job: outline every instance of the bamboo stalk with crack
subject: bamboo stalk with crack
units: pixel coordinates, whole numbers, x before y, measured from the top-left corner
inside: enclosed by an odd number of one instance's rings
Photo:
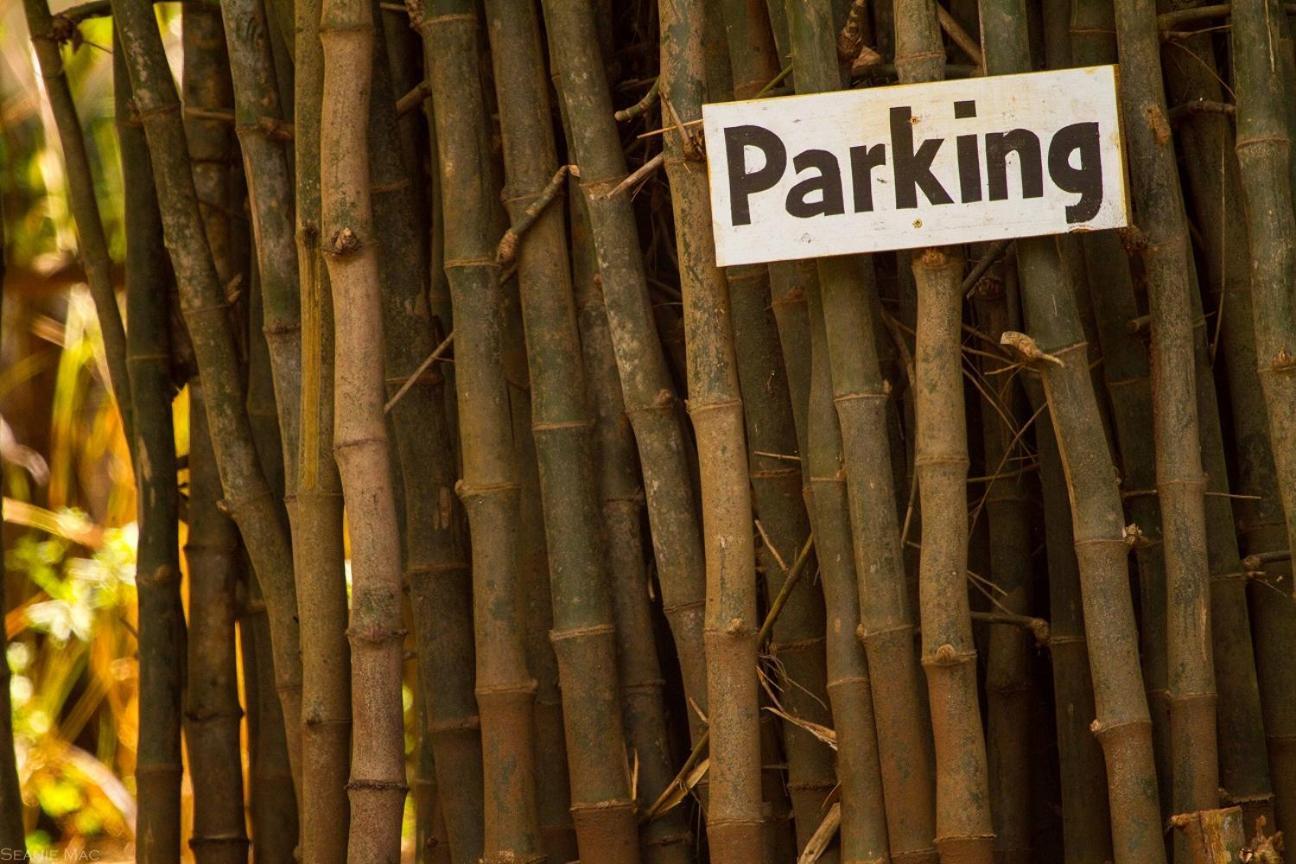
[[[345,861],[349,821],[346,785],[350,770],[350,658],[346,635],[348,608],[343,537],[343,501],[341,483],[333,453],[334,389],[333,306],[321,249],[320,126],[323,98],[323,57],[319,37],[320,0],[300,0],[295,5],[294,145],[295,159],[295,224],[299,282],[301,358],[296,496],[289,509],[297,542],[294,551],[299,594],[303,667],[301,821],[306,828],[301,837],[302,861],[337,864]]]

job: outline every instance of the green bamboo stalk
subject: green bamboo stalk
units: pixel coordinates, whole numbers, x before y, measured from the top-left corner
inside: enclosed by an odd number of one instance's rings
[[[877,342],[877,293],[871,259],[828,258],[818,261],[818,275],[831,369],[831,386],[840,426],[851,524],[870,528],[853,532],[853,559],[857,580],[859,632],[870,666],[891,670],[886,678],[874,677],[873,697],[891,851],[895,856],[933,857],[934,815],[932,751],[921,695],[921,677],[914,648],[913,615],[907,594],[887,423],[887,391],[880,365],[881,346]],[[788,13],[798,93],[837,90],[843,85],[835,45],[836,30],[831,3],[789,4]]]
[[[728,267],[734,335],[749,451],[748,461],[756,513],[767,537],[759,552],[769,598],[778,596],[786,575],[786,562],[809,534],[809,521],[801,491],[801,467],[778,456],[798,453],[795,421],[774,318],[770,310],[770,282],[774,270],[796,267],[790,264]],[[794,716],[824,725],[831,725],[826,686],[825,615],[822,597],[808,581],[794,588],[776,624],[771,647],[780,663],[783,707]],[[728,0],[723,6],[735,99],[753,99],[780,71],[763,0]],[[797,833],[796,848],[803,849],[823,818],[825,798],[836,784],[831,751],[806,730],[791,723],[782,724],[788,767],[788,784]],[[829,849],[820,861],[836,861],[836,849]]]
[[[849,490],[842,471],[843,455],[838,413],[834,412],[829,342],[818,284],[812,278],[807,285],[807,310],[810,322],[811,379],[807,405],[808,439],[804,459],[814,517],[815,540],[828,618],[827,641],[828,689],[838,741],[838,778],[841,788],[841,862],[851,864],[887,860],[889,823],[884,792],[886,778],[879,766],[881,743],[874,724],[876,705],[864,644],[858,639],[860,601],[849,511]],[[796,15],[789,15],[794,40],[799,26]],[[934,856],[909,858],[914,861],[933,860]]]
[[[341,482],[333,455],[334,375],[333,312],[326,267],[321,256],[320,129],[324,59],[319,39],[320,0],[299,0],[296,4],[294,121],[296,233],[300,305],[301,361],[296,496],[288,508],[295,534],[294,563],[298,581],[302,652],[302,861],[341,864],[346,855],[349,820],[346,786],[350,771],[350,656],[346,636],[347,618]]]
[[[94,191],[94,184],[84,136],[62,60],[59,40],[46,0],[24,0],[23,6],[43,85],[57,129],[67,175],[68,203],[78,235],[78,249],[99,320],[108,367],[110,388],[115,396],[127,443],[134,444],[131,397],[125,333],[113,283],[107,242]]]
[[[1062,810],[1064,858],[1066,864],[1100,864],[1113,860],[1103,752],[1088,726],[1095,713],[1088,647],[1084,628],[1081,581],[1075,551],[1068,487],[1051,419],[1045,411],[1036,422],[1035,436],[1039,453],[1049,591],[1049,647],[1053,672],[1054,702]],[[1046,404],[1038,378],[1027,383],[1033,407]]]
[[[966,584],[968,541],[966,482],[968,464],[961,374],[962,254],[955,249],[927,249],[913,255],[912,266],[918,299],[915,359],[915,468],[924,520],[919,568],[919,596],[923,664],[927,677],[935,748],[936,782],[936,845],[943,859],[989,862],[993,856],[993,834],[985,750],[976,684],[976,650],[972,640]],[[944,56],[934,2],[908,0],[895,5],[896,68],[903,84],[943,78]]]
[[[1296,268],[1290,242],[1296,235],[1296,218],[1292,214],[1292,192],[1288,181],[1291,145],[1285,105],[1286,89],[1282,66],[1273,64],[1266,46],[1279,44],[1278,19],[1283,13],[1258,0],[1248,0],[1232,5],[1233,41],[1233,69],[1237,95],[1237,154],[1239,162],[1252,263],[1253,314],[1259,375],[1268,412],[1271,445],[1290,538],[1296,537],[1296,446],[1296,380],[1291,346],[1294,315],[1287,291]]]
[[[519,287],[532,389],[532,419],[549,564],[554,628],[550,635],[558,659],[574,822],[580,858],[587,861],[632,862],[639,861],[637,824],[626,772],[616,664],[612,595],[600,547],[602,539],[593,451],[592,422],[587,400],[562,209],[550,206],[536,219],[522,239],[518,257]],[[515,224],[547,186],[557,166],[538,22],[530,4],[490,0],[486,6],[502,132],[507,183],[504,200]]]
[[[1215,675],[1212,661],[1205,504],[1205,477],[1201,460],[1193,346],[1193,325],[1187,228],[1162,83],[1154,3],[1143,0],[1119,0],[1115,3],[1117,40],[1122,69],[1120,93],[1126,116],[1134,203],[1147,244],[1142,253],[1152,326],[1150,354],[1157,491],[1161,505],[1167,605],[1167,654],[1174,811],[1179,814],[1218,806],[1218,767],[1215,725]]]
[[[126,272],[127,310],[131,326],[127,336],[127,365],[131,380],[135,439],[132,443],[138,492],[139,541],[136,578],[139,610],[140,714],[137,747],[136,783],[140,809],[138,829],[140,861],[161,862],[176,860],[180,853],[180,788],[182,776],[181,735],[183,675],[181,660],[185,652],[185,626],[176,535],[178,528],[178,497],[175,445],[171,411],[173,389],[171,381],[166,261],[159,213],[149,168],[147,148],[142,132],[131,124],[131,92],[123,61],[114,57],[114,92],[123,178],[126,231]]]
[[[247,415],[242,405],[238,360],[233,335],[226,318],[227,302],[203,231],[177,98],[151,5],[145,0],[116,0],[113,9],[151,156],[166,240],[180,288],[181,306],[206,390],[208,417],[227,506],[239,527],[266,595],[275,656],[276,688],[284,707],[291,765],[299,766],[300,662],[291,554],[287,527],[258,462]]]
[[[606,196],[627,176],[625,158],[616,126],[604,64],[599,52],[595,12],[586,0],[548,0],[543,4],[546,24],[561,60],[559,89],[571,125],[570,154],[580,169],[580,188],[589,206],[591,229],[602,275],[604,299],[627,411],[636,439],[642,468],[653,547],[666,612],[683,674],[685,697],[707,713],[707,668],[702,637],[705,578],[703,549],[686,444],[673,385],[653,318],[634,214],[628,195]],[[693,740],[702,733],[695,711],[688,712]]]
[[[593,406],[607,567],[611,577],[616,627],[618,674],[627,739],[639,765],[637,794],[642,809],[657,799],[675,774],[663,700],[665,684],[658,658],[640,522],[643,496],[633,436],[625,410],[585,201],[573,194],[570,209],[574,286],[584,361]],[[693,860],[693,838],[682,808],[674,808],[640,827],[641,856],[649,864],[687,864]]]
[[[243,713],[239,703],[235,638],[239,545],[236,525],[218,509],[220,485],[205,416],[201,384],[195,379],[190,382],[190,450],[189,454],[188,539],[184,550],[189,566],[189,594],[190,604],[186,715],[186,740],[190,772],[195,788],[203,791],[195,796],[191,845],[198,864],[245,864],[249,852],[243,802],[243,775],[240,754],[240,723]],[[251,698],[255,698],[255,678],[245,670]]]
[[[268,346],[278,422],[281,431],[286,500],[295,501],[300,415],[299,397],[301,372],[299,274],[294,222],[294,180],[289,162],[289,145],[275,137],[283,121],[265,7],[257,0],[222,0],[222,12],[235,104],[235,128],[241,148],[248,193],[254,247],[262,297],[263,319],[263,331]]]
[[[7,661],[0,665],[0,849],[14,856],[26,856],[26,844],[22,802],[17,770],[10,685],[11,676]],[[7,250],[3,220],[0,218],[0,304],[3,300],[7,259]],[[6,609],[4,579],[0,576],[0,609]],[[0,649],[7,649],[7,636],[0,632]],[[4,197],[0,196],[0,206]]]
[[[1217,709],[1221,783],[1228,804],[1242,804],[1247,826],[1260,817],[1273,824],[1273,798],[1246,597],[1246,579],[1241,566],[1233,500],[1229,496],[1229,479],[1211,361],[1214,336],[1235,319],[1250,324],[1250,262],[1231,123],[1225,115],[1195,111],[1178,129],[1176,139],[1183,152],[1193,209],[1201,229],[1205,288],[1215,300],[1222,299],[1233,283],[1241,283],[1246,305],[1240,309],[1213,304],[1217,315],[1227,316],[1209,329],[1205,317],[1196,324],[1195,349],[1203,459],[1208,474],[1207,535],[1211,580],[1212,637],[1219,701]],[[1169,101],[1176,104],[1223,99],[1209,34],[1180,41],[1176,50],[1163,50]],[[1253,362],[1230,373],[1245,376],[1231,382],[1254,393],[1261,389]],[[1194,295],[1194,312],[1200,312],[1199,299]]]
[[[1290,423],[1293,396],[1289,342],[1292,325],[1292,312],[1287,292],[1296,264],[1288,246],[1296,231],[1288,173],[1291,154],[1289,126],[1283,106],[1289,86],[1282,66],[1274,66],[1256,38],[1277,44],[1281,37],[1271,16],[1282,15],[1263,3],[1240,2],[1233,5],[1233,71],[1237,97],[1237,151],[1251,256],[1251,299],[1256,364],[1268,417],[1268,437],[1275,470],[1273,476],[1286,516],[1288,543],[1296,536],[1296,501],[1287,485],[1296,464]],[[1292,790],[1292,716],[1277,690],[1293,677],[1290,654],[1274,650],[1294,629],[1289,599],[1262,598],[1262,585],[1253,590],[1264,702],[1265,722],[1277,796],[1278,824],[1288,826],[1296,823],[1296,794]],[[1275,531],[1264,530],[1262,517],[1253,526],[1264,533],[1250,538],[1247,549],[1280,540]],[[1249,462],[1266,466],[1258,444],[1252,444]]]
[[[464,476],[457,488],[467,510],[472,548],[477,701],[481,717],[484,786],[485,862],[538,860],[539,839],[534,786],[535,776],[532,724],[535,683],[527,674],[517,610],[517,475],[513,460],[507,386],[501,365],[502,333],[502,295],[495,263],[489,152],[480,80],[479,20],[473,6],[460,0],[437,0],[428,7],[428,17],[412,16],[429,46],[432,61],[429,76],[433,96],[444,212],[456,214],[445,223],[445,262],[455,314],[457,391]]]
[[[349,793],[351,812],[347,859],[351,862],[395,862],[400,859],[402,811],[406,791],[402,708],[401,553],[384,410],[382,299],[370,183],[369,109],[374,71],[374,24],[369,0],[326,0],[322,3],[320,29],[324,73],[320,141],[321,238],[331,285],[334,314],[334,395],[347,409],[334,414],[334,452],[346,502],[352,549],[352,612],[347,634],[351,647],[353,728]]]
[[[761,842],[759,699],[754,670],[757,658],[755,568],[751,502],[742,405],[733,340],[728,287],[715,263],[705,165],[699,143],[683,128],[663,135],[663,150],[671,194],[683,298],[690,415],[697,440],[706,567],[705,640],[710,744],[710,782],[707,822],[712,861],[719,863],[755,861]],[[705,9],[700,2],[664,2],[658,5],[661,24],[661,63],[660,86],[664,125],[699,120],[705,95],[704,54]]]
[[[405,571],[414,611],[415,644],[421,678],[418,694],[425,720],[422,731],[432,751],[452,862],[476,862],[482,850],[482,802],[481,747],[473,688],[473,647],[470,573],[463,543],[464,513],[453,492],[457,469],[445,408],[445,380],[439,364],[421,374],[393,405],[391,400],[435,348],[440,337],[425,294],[428,260],[426,246],[419,238],[418,202],[398,144],[395,105],[382,46],[378,45],[371,117],[372,165],[376,225],[385,249],[379,268],[383,279],[383,321],[389,413],[400,463],[404,505]]]

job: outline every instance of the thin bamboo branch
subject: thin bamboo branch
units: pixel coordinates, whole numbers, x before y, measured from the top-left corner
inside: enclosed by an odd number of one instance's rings
[[[113,283],[107,242],[94,190],[94,184],[84,136],[64,67],[55,25],[46,0],[24,0],[23,6],[45,93],[57,128],[66,171],[68,200],[78,237],[78,248],[100,324],[108,366],[111,389],[116,398],[126,440],[133,446],[132,402],[126,356],[126,337]]]

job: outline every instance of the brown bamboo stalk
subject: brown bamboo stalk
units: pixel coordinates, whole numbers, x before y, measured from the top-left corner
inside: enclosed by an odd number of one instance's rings
[[[962,253],[955,250],[928,249],[914,255],[912,265],[918,300],[915,370],[916,418],[915,467],[924,522],[919,567],[922,662],[927,675],[936,763],[936,844],[943,860],[991,861],[994,842],[985,751],[976,685],[976,650],[972,640],[966,584],[968,537],[966,506],[967,449],[961,375]],[[903,83],[943,78],[944,56],[934,2],[907,0],[895,6],[896,68]]]
[[[463,543],[464,514],[452,491],[457,473],[452,439],[445,412],[443,364],[437,364],[412,381],[408,380],[433,351],[440,336],[424,291],[429,261],[414,212],[419,206],[398,142],[398,131],[385,55],[379,43],[370,121],[373,152],[371,169],[378,234],[383,238],[382,276],[387,394],[406,388],[389,413],[401,468],[405,534],[405,572],[414,614],[415,647],[420,675],[418,692],[424,723],[421,731],[432,753],[452,861],[477,861],[482,851],[482,802],[481,749],[473,687],[473,653],[470,573]]]
[[[78,235],[78,249],[99,320],[109,372],[109,385],[116,398],[127,443],[134,445],[132,403],[128,368],[126,338],[111,273],[111,260],[94,190],[94,184],[84,136],[62,60],[59,38],[46,0],[24,0],[23,6],[46,97],[55,121],[67,176],[68,203]]]
[[[580,169],[580,187],[589,207],[591,229],[600,265],[605,303],[627,410],[639,450],[653,547],[663,598],[683,676],[685,696],[707,713],[707,675],[702,634],[705,581],[703,547],[686,445],[673,386],[653,317],[634,215],[628,195],[607,196],[627,175],[598,38],[594,8],[585,0],[549,0],[543,4],[545,21],[561,60],[559,89],[571,125],[570,154]],[[702,733],[695,711],[688,714],[693,740]]]
[[[243,774],[240,754],[240,725],[243,712],[239,703],[235,640],[236,598],[240,552],[236,525],[217,508],[220,494],[219,478],[207,427],[201,383],[190,381],[190,449],[189,453],[188,538],[184,549],[189,566],[189,592],[190,606],[186,711],[186,741],[190,772],[195,788],[204,790],[195,797],[191,846],[197,864],[242,864],[248,860],[248,843],[243,802]],[[254,677],[248,675],[250,696],[255,697]]]
[[[487,128],[479,76],[479,20],[473,6],[460,0],[436,0],[427,9],[427,17],[413,16],[429,46],[432,60],[429,76],[434,100],[443,211],[455,217],[445,223],[445,262],[455,314],[457,389],[463,469],[458,491],[467,511],[472,545],[474,630],[476,649],[476,691],[481,720],[484,781],[486,785],[484,859],[487,863],[540,860],[532,728],[535,682],[527,674],[517,609],[517,475],[513,460],[507,386],[501,366],[501,293],[494,257],[495,239],[487,159]]]
[[[402,810],[405,794],[403,715],[401,691],[402,632],[399,628],[401,601],[401,554],[384,411],[383,338],[379,271],[370,184],[369,114],[373,67],[374,24],[369,0],[327,0],[322,4],[320,30],[324,71],[320,142],[321,240],[331,284],[334,313],[334,395],[348,409],[334,414],[334,452],[342,483],[351,536],[352,598],[348,638],[351,646],[353,731],[349,791],[351,818],[347,857],[349,862],[395,862],[400,859]]]
[[[341,864],[346,855],[349,814],[346,786],[350,771],[350,655],[346,637],[347,611],[343,538],[343,499],[340,479],[333,455],[334,373],[333,310],[326,269],[320,251],[320,123],[322,107],[323,59],[319,36],[320,0],[300,0],[296,3],[294,124],[296,233],[300,305],[301,361],[296,496],[288,508],[297,540],[294,546],[302,646],[302,861]]]
[[[846,864],[887,861],[889,814],[884,793],[886,778],[879,765],[881,746],[873,720],[877,707],[865,647],[857,636],[860,616],[858,578],[852,544],[848,486],[843,475],[843,453],[838,413],[834,412],[829,340],[818,285],[812,278],[807,285],[811,365],[807,410],[808,438],[804,459],[814,520],[816,545],[828,619],[827,636],[828,689],[838,744],[837,772],[841,790],[841,860]],[[799,27],[795,15],[788,16],[794,41]]]
[[[227,302],[204,234],[177,99],[151,5],[143,0],[116,0],[113,9],[150,152],[168,249],[180,288],[181,305],[206,390],[210,426],[227,505],[239,527],[265,591],[276,659],[277,690],[283,703],[291,763],[299,765],[300,661],[291,555],[287,528],[258,462],[246,411],[242,408],[238,359],[232,332],[225,317]]]
[[[554,628],[549,635],[558,659],[574,822],[580,858],[587,861],[634,862],[639,861],[637,824],[626,772],[615,654],[612,595],[601,551],[602,532],[589,412],[571,282],[563,210],[550,206],[539,215],[521,240],[518,256],[520,299],[532,385],[532,428],[539,467],[539,486],[548,553]],[[491,0],[486,7],[503,138],[507,184],[504,199],[515,225],[548,185],[557,166],[538,22],[531,4]]]
[[[123,62],[114,57],[114,94],[122,165],[126,230],[126,281],[128,313],[131,325],[126,344],[136,438],[131,444],[138,491],[139,540],[136,578],[139,607],[140,717],[137,746],[136,783],[140,809],[138,828],[140,861],[163,862],[179,858],[181,839],[180,789],[182,776],[181,737],[183,674],[181,659],[185,652],[185,626],[176,535],[178,528],[178,496],[174,431],[172,427],[171,401],[174,391],[171,381],[166,262],[158,208],[149,169],[147,149],[141,130],[131,125],[130,85]]]
[[[0,850],[15,856],[26,856],[26,846],[23,806],[18,776],[14,743],[13,713],[10,692],[11,674],[7,662],[0,665]],[[4,294],[7,256],[3,220],[0,220],[0,302]],[[4,579],[0,577],[0,608],[6,609]],[[0,634],[0,649],[7,649],[7,634]],[[0,132],[5,128],[0,123]],[[0,551],[4,547],[0,541]]]
[[[1167,650],[1174,809],[1179,814],[1218,806],[1218,768],[1215,727],[1215,685],[1210,642],[1211,636],[1204,494],[1206,483],[1201,460],[1193,351],[1193,308],[1188,277],[1188,231],[1168,122],[1160,65],[1154,3],[1143,0],[1118,0],[1115,5],[1118,48],[1124,74],[1120,78],[1121,100],[1126,114],[1134,203],[1147,244],[1142,253],[1152,326],[1150,351],[1157,490],[1161,505],[1167,593]]]
[[[906,589],[887,423],[887,390],[880,365],[881,347],[877,342],[876,288],[871,259],[828,258],[817,262],[826,337],[824,349],[830,352],[832,392],[840,425],[851,524],[870,528],[852,532],[860,635],[870,666],[892,670],[892,675],[873,677],[873,709],[878,719],[878,739],[891,853],[896,856],[932,857],[935,833],[931,739],[922,702],[922,684],[914,644],[913,614]],[[836,30],[831,3],[789,5],[788,14],[798,93],[839,89],[843,84],[834,42]],[[843,822],[847,836],[852,832],[848,821]]]
[[[801,466],[773,456],[798,452],[795,422],[775,322],[770,307],[770,281],[774,270],[796,267],[787,263],[728,268],[734,335],[749,451],[749,469],[756,513],[766,537],[759,551],[768,597],[777,597],[786,577],[786,560],[810,532],[802,489]],[[826,686],[825,617],[822,596],[809,581],[796,586],[778,620],[771,648],[778,660],[783,708],[794,716],[824,725],[831,725]],[[797,850],[803,850],[824,816],[824,800],[836,784],[831,753],[823,743],[794,723],[784,723],[782,728],[788,768],[788,785],[795,822]],[[764,0],[732,0],[723,5],[729,58],[734,80],[733,98],[752,99],[780,72]],[[829,848],[819,861],[837,861],[837,849]]]
[[[707,682],[711,769],[707,822],[712,860],[718,864],[755,861],[761,842],[759,698],[753,669],[756,663],[756,598],[752,513],[741,396],[731,326],[728,287],[715,263],[705,165],[700,145],[684,127],[663,136],[666,170],[670,185],[683,297],[689,388],[688,407],[697,439],[707,580],[704,638],[707,652]],[[705,93],[704,62],[705,7],[700,2],[664,2],[659,5],[662,38],[660,87],[665,123],[683,124],[700,118]]]

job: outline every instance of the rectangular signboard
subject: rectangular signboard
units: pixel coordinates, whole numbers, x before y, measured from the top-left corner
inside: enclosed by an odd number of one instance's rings
[[[703,112],[717,262],[723,266],[1123,227],[1128,223],[1128,199],[1118,111],[1115,65],[704,105]]]

